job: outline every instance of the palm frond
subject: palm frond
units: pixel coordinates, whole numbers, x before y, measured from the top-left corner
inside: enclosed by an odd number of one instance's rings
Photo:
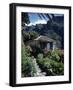
[[[41,15],[46,21],[46,17],[45,14],[40,13],[42,14]]]
[[[40,17],[38,18],[42,20],[43,19],[40,13],[36,14]]]

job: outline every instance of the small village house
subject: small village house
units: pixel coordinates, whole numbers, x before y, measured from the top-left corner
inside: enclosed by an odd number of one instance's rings
[[[56,41],[46,36],[41,35],[39,36],[35,39],[33,40],[29,40],[28,43],[29,46],[32,47],[32,51],[35,52],[35,47],[39,47],[41,49],[45,52],[46,52],[50,50],[54,50],[56,47]]]

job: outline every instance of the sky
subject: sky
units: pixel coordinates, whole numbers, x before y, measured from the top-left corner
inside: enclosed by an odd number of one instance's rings
[[[30,23],[25,25],[29,26],[39,24],[47,24],[48,19],[49,20],[46,16],[44,20],[44,17],[42,20],[38,15],[38,13],[29,13],[28,15],[29,17]],[[55,14],[55,16],[62,16],[64,14]]]
[[[27,14],[29,15],[30,24],[27,25],[29,26],[39,24],[46,24],[48,19],[46,17],[46,21],[45,19],[40,19],[40,18],[37,13],[31,13]]]

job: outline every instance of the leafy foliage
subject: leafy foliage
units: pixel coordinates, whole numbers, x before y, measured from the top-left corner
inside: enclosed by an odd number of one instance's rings
[[[26,26],[24,25],[30,23],[29,17],[27,13],[22,13],[22,26]]]
[[[34,76],[36,72],[36,71],[35,67],[33,63],[33,59],[34,58],[30,57],[30,53],[28,49],[26,48],[28,47],[22,46],[22,52],[21,50],[22,55],[21,53],[22,57],[21,56],[22,60],[21,65],[22,63],[21,67],[22,65],[22,70],[21,68],[22,72],[22,77],[25,76],[25,77]]]
[[[51,76],[52,75],[63,75],[64,73],[64,64],[63,63],[58,60],[60,60],[60,56],[58,55],[62,55],[61,54],[60,50],[56,49],[55,51],[49,51],[46,57],[43,57],[43,54],[39,54],[37,58],[37,61],[40,66],[40,68],[46,72],[47,74],[47,75]]]
[[[37,32],[33,31],[32,30],[27,32],[23,30],[22,29],[22,34],[24,42],[34,39],[37,37],[38,37],[39,34]]]
[[[60,49],[54,49],[53,51],[51,50],[48,52],[46,56],[51,59],[58,62],[60,61],[60,57],[62,56],[62,53]]]

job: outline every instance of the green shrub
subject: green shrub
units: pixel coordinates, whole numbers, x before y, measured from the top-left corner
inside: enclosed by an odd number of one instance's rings
[[[22,46],[21,55],[21,64],[22,68],[21,69],[22,73],[22,77],[24,77],[35,76],[33,75],[37,72],[36,71],[35,67],[33,63],[33,59],[34,58],[30,57],[30,55],[29,51],[26,46]]]
[[[61,51],[59,49],[55,49],[55,50],[52,51],[52,50],[48,52],[47,57],[58,62],[60,61]]]
[[[43,59],[43,54],[39,53],[41,54],[38,54],[37,58],[41,60]]]
[[[52,52],[51,58],[52,60],[59,61],[60,60],[60,56],[55,52]]]
[[[30,30],[27,32],[23,30],[22,29],[22,33],[23,41],[26,42],[30,40],[32,40],[38,37],[40,35],[38,33],[32,30]]]
[[[63,75],[64,73],[64,64],[60,62],[52,61],[51,64],[53,73],[56,75]]]
[[[48,76],[53,75],[63,75],[64,73],[64,64],[61,62],[59,62],[60,58],[59,54],[60,56],[60,52],[57,51],[59,50],[55,51],[57,50],[48,52],[47,56],[45,57],[43,57],[43,54],[39,54],[37,59],[38,63],[41,67],[41,69],[45,70],[45,72],[46,72]]]

